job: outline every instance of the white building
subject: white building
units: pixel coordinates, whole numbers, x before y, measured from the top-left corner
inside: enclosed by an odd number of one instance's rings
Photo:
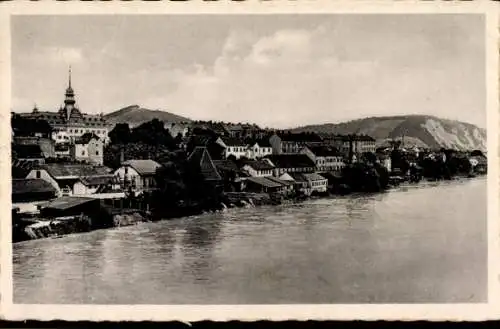
[[[254,141],[249,144],[247,148],[247,150],[245,156],[250,159],[259,159],[272,154],[272,147],[268,140],[262,139],[263,140]]]
[[[320,146],[310,146],[308,147],[304,147],[301,151],[301,153],[308,155],[315,163],[318,171],[326,172],[330,171],[340,172],[345,166],[343,155],[333,148],[331,148]]]
[[[113,175],[108,168],[101,166],[97,166],[85,164],[71,164],[49,163],[31,170],[26,177],[28,179],[41,179],[51,184],[56,190],[58,196],[66,195],[81,194],[83,190],[92,193],[92,188],[88,189],[82,188],[80,182],[84,180],[90,181],[94,179],[111,181],[113,177]]]
[[[78,161],[84,162],[97,165],[103,165],[104,144],[102,140],[93,133],[86,133],[81,137],[76,140],[74,144],[71,145],[70,150],[70,155],[73,160]]]
[[[237,159],[239,159],[242,157],[246,157],[248,145],[244,142],[238,139],[230,137],[219,137],[215,142],[224,148],[224,156],[226,159],[232,155]]]
[[[147,189],[156,187],[156,180],[155,178],[157,169],[161,167],[160,164],[152,160],[129,160],[122,163],[121,167],[117,169],[114,173],[118,178],[121,185],[127,188],[129,187],[137,191],[147,190]]]
[[[273,171],[274,167],[268,163],[264,161],[249,161],[243,165],[242,170],[248,173],[250,176],[255,177],[268,177],[273,176]]]

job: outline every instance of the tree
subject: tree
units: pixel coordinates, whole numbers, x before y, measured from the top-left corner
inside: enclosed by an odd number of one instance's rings
[[[480,150],[474,150],[471,152],[471,156],[484,156],[483,152]]]
[[[168,131],[164,126],[163,122],[157,119],[152,120],[144,123],[137,127],[133,129],[131,135],[131,139],[133,142],[140,143],[157,146],[160,145],[166,146],[169,150],[177,149],[177,146],[173,138]]]
[[[183,141],[183,135],[180,133],[178,133],[175,138],[174,140],[177,146],[178,145]]]
[[[113,144],[127,144],[132,141],[131,140],[131,132],[128,123],[119,123],[110,131],[108,135],[111,140],[112,145]]]
[[[371,164],[375,164],[377,161],[377,156],[372,152],[363,152],[362,155],[362,159],[367,163]]]

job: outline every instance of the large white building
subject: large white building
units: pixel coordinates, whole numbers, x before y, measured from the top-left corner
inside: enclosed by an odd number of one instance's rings
[[[72,144],[79,138],[86,133],[93,133],[106,143],[109,141],[108,134],[111,127],[106,121],[103,115],[86,114],[81,112],[76,103],[74,90],[71,85],[71,68],[69,74],[68,88],[66,90],[64,103],[57,112],[40,111],[36,106],[31,113],[19,113],[23,118],[43,120],[47,121],[53,130],[51,138],[57,143],[67,143]]]

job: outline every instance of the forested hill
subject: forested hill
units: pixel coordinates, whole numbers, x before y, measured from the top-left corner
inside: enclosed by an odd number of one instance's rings
[[[146,122],[148,122],[154,119],[157,119],[164,122],[190,122],[191,119],[174,114],[166,111],[158,110],[152,110],[140,107],[139,105],[132,105],[110,113],[105,115],[106,120],[114,126],[118,123],[128,123],[131,128],[138,126]]]

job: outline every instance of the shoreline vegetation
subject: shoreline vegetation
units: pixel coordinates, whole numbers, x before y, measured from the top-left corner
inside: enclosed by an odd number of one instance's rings
[[[444,149],[414,153],[404,151],[397,142],[382,154],[367,152],[358,155],[357,161],[353,161],[352,145],[345,166],[338,172],[318,172],[328,179],[327,192],[306,194],[295,188],[279,193],[254,193],[242,190],[236,182],[237,177],[235,172],[224,173],[217,184],[207,181],[199,162],[194,165],[189,155],[196,146],[188,143],[182,148],[182,136],[172,137],[161,121],[153,120],[130,130],[127,124],[119,124],[108,134],[112,141],[104,149],[104,165],[114,169],[118,168],[124,159],[151,159],[161,164],[154,176],[156,184],[154,188],[137,194],[132,189],[126,190],[125,197],[120,201],[121,207],[101,205],[93,216],[78,215],[41,222],[33,218],[23,218],[14,208],[12,212],[12,232],[13,242],[50,237],[59,237],[67,234],[94,231],[92,230],[132,225],[140,222],[164,220],[225,211],[230,208],[247,208],[268,205],[279,205],[296,203],[313,198],[339,196],[362,193],[369,194],[383,192],[402,183],[415,185],[425,181],[447,181],[486,175],[486,167],[479,170],[471,164],[469,156],[484,156],[481,151],[463,152]],[[213,160],[224,160],[223,151],[215,145],[205,147]],[[381,158],[390,159],[391,163],[390,170],[382,163]],[[242,167],[242,159],[233,159],[237,166]],[[200,135],[214,133],[204,131],[194,132]],[[128,209],[122,204],[129,204]]]

